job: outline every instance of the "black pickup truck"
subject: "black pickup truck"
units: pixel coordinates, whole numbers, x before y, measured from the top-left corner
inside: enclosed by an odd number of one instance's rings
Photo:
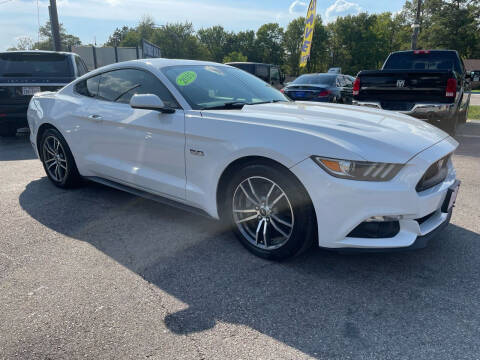
[[[451,134],[455,134],[457,124],[466,121],[467,117],[470,98],[470,82],[471,74],[466,72],[463,62],[456,51],[446,50],[415,50],[395,52],[389,55],[381,70],[375,71],[362,71],[358,74],[353,86],[353,104],[372,107],[400,112],[431,122]]]
[[[12,136],[16,134],[18,128],[27,127],[27,109],[31,98],[35,93],[43,91],[55,91],[61,88],[76,78],[88,72],[86,65],[78,55],[70,53],[43,51],[9,51],[0,53],[0,136]]]

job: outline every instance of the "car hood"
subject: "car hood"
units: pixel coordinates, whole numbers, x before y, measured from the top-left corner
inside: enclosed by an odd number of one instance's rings
[[[245,106],[234,115],[227,111],[221,111],[226,115],[235,116],[243,121],[254,122],[260,125],[287,128],[292,131],[306,133],[310,135],[330,142],[356,154],[364,160],[378,162],[405,163],[420,152],[449,137],[445,132],[425,122],[403,114],[387,111],[354,106],[334,104],[319,104],[307,102],[293,102],[291,103],[279,103],[252,105]]]

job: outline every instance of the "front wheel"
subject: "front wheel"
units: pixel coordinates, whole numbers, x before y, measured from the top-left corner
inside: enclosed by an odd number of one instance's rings
[[[251,164],[240,170],[231,180],[228,186],[226,211],[229,215],[232,228],[241,243],[250,251],[260,257],[276,260],[281,260],[295,255],[308,248],[313,242],[316,225],[315,217],[310,198],[301,184],[288,170],[265,164]]]

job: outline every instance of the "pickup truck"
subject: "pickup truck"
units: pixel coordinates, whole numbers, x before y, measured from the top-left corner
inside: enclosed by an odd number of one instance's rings
[[[359,72],[353,86],[353,104],[401,112],[432,123],[452,135],[455,134],[457,124],[466,121],[467,117],[470,98],[470,86],[471,74],[466,72],[463,62],[456,51],[448,50],[413,50],[390,53],[381,70],[375,71],[363,71]]]
[[[27,127],[27,109],[31,98],[35,93],[43,91],[56,91],[88,71],[84,61],[76,54],[63,52],[37,51],[14,51],[0,52],[0,136],[14,136],[19,128]]]

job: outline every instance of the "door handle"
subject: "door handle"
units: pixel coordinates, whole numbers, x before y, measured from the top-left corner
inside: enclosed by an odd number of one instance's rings
[[[93,114],[89,115],[88,114],[88,119],[98,122],[102,121],[103,119],[103,117],[99,115]]]

